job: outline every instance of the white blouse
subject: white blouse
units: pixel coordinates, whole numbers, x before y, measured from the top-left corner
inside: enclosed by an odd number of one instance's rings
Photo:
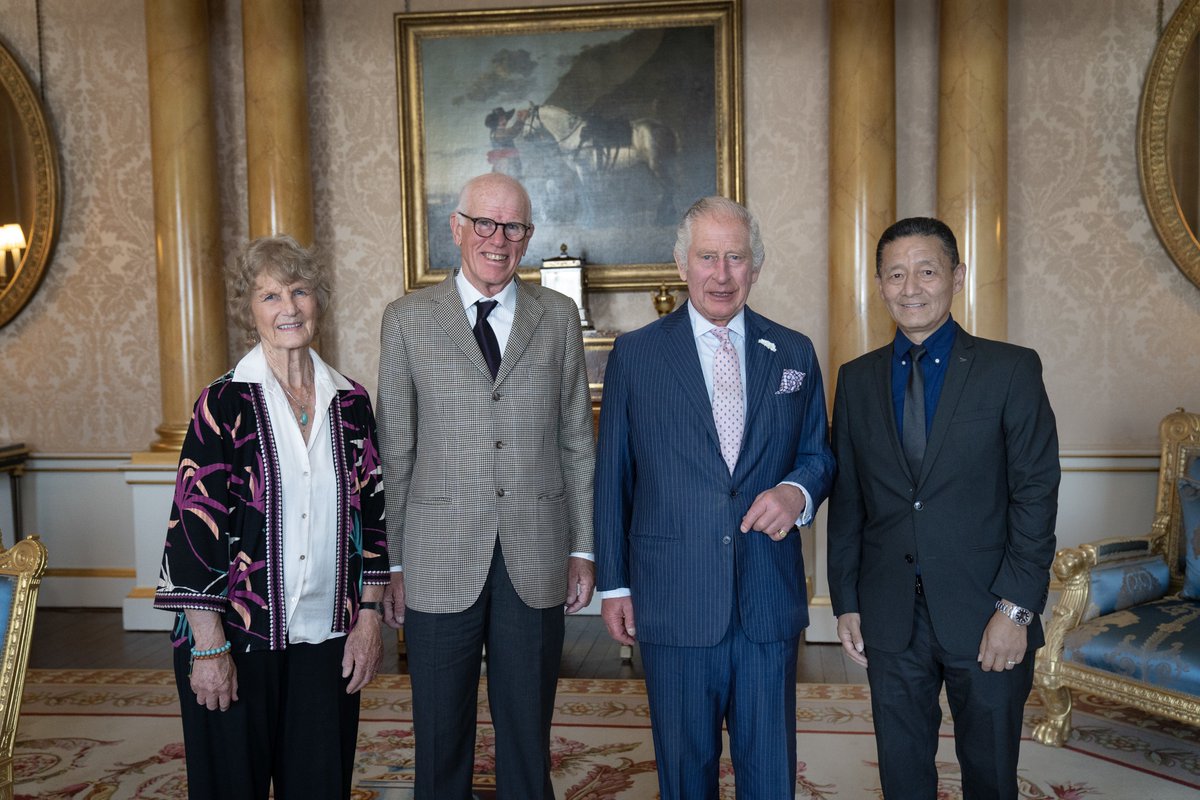
[[[306,444],[286,394],[270,369],[260,343],[244,357],[235,368],[233,380],[262,385],[272,432],[277,451],[282,495],[283,569],[289,643],[318,643],[344,635],[331,632],[330,610],[333,606],[336,581],[337,490],[329,407],[338,391],[353,388],[345,378],[325,364],[315,351],[309,350],[314,370],[314,392],[312,430]]]

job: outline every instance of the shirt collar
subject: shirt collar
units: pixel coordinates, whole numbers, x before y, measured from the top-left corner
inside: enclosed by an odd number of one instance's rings
[[[239,361],[234,370],[233,380],[238,382],[262,384],[266,386],[279,384],[267,363],[261,341]],[[308,351],[311,357],[314,369],[314,381],[319,384],[324,384],[331,392],[352,390],[352,386],[346,378],[326,364],[311,347]]]
[[[515,313],[516,289],[516,279],[512,279],[500,292],[489,298],[482,294],[466,277],[463,271],[460,267],[456,273],[455,283],[465,311],[480,300],[494,300],[507,310]]]
[[[922,343],[926,349],[926,353],[932,358],[939,361],[945,360],[949,355],[954,343],[958,327],[952,316]],[[898,328],[893,343],[893,357],[898,360],[905,360],[913,344]]]
[[[687,303],[688,312],[694,336],[697,339],[718,327],[701,315],[695,308],[689,299]],[[744,305],[725,327],[737,334],[743,339],[745,338],[745,309]]]

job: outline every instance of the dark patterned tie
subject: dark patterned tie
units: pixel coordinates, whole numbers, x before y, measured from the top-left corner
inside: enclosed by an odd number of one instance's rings
[[[920,361],[926,350],[922,345],[915,345],[909,350],[910,369],[904,397],[902,444],[905,456],[914,479],[919,477],[926,446],[926,434],[924,381]]]
[[[492,377],[495,378],[501,362],[501,355],[496,334],[486,318],[499,303],[493,300],[480,300],[476,302],[477,308],[477,318],[473,330],[474,336],[478,343]]]

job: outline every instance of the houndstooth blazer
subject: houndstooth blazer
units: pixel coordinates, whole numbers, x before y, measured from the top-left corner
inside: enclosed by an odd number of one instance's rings
[[[592,552],[593,428],[578,309],[572,300],[552,290],[516,279],[517,300],[513,327],[496,377],[493,381],[474,337],[451,273],[441,284],[399,298],[388,305],[382,321],[377,420],[384,475],[390,562],[403,565],[407,606],[424,613],[462,612],[478,598],[486,578],[498,533],[508,572],[521,599],[535,609],[564,603],[567,590],[567,560],[569,552]]]

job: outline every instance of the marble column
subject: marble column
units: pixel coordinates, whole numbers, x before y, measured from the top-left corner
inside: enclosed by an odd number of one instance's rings
[[[242,3],[248,185],[249,233],[251,237],[288,233],[306,247],[313,242],[313,220],[303,6],[302,0],[258,0]]]
[[[878,297],[874,272],[874,249],[879,236],[895,219],[896,203],[895,53],[893,0],[833,0],[830,9],[831,46],[830,61],[829,281],[830,351],[824,370],[832,377],[841,364],[885,343],[892,335],[891,320]],[[825,386],[831,399],[835,382],[830,378]]]
[[[893,0],[833,0],[830,5],[829,286],[830,350],[824,366],[828,399],[832,399],[838,366],[886,342],[892,335],[891,319],[878,297],[874,275],[874,247],[883,230],[896,219],[895,45]],[[821,508],[814,523],[812,545],[815,553],[809,627],[805,639],[812,642],[836,642],[837,638],[826,575],[825,508]]]
[[[122,604],[126,630],[168,629],[173,617],[152,607],[179,453],[191,416],[192,405],[204,387],[228,368],[214,124],[210,69],[208,1],[204,0],[145,0],[154,212],[162,422],[148,452],[133,454],[124,477],[132,492],[135,583]]]
[[[226,369],[226,335],[215,143],[210,76],[208,3],[204,0],[145,0],[157,282],[162,421],[150,451],[177,455],[191,416],[192,404],[203,388]]]
[[[959,241],[960,259],[967,264],[966,284],[951,311],[965,329],[987,338],[1004,339],[1007,334],[1006,204],[1007,200],[1007,0],[941,0],[939,57],[940,89],[938,133],[938,216],[953,229]]]

